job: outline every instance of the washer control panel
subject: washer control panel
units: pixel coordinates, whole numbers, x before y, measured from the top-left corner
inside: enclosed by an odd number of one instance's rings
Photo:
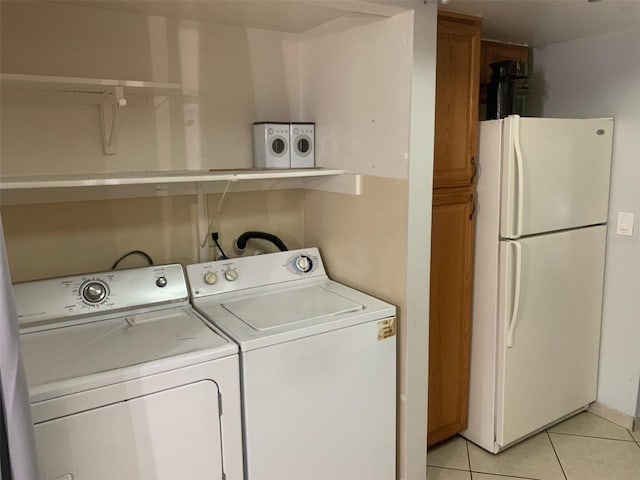
[[[174,264],[104,272],[19,283],[13,285],[19,322],[23,326],[33,325],[58,319],[67,320],[71,317],[106,313],[188,300],[188,293],[185,276],[181,265]]]
[[[319,251],[315,248],[250,256],[191,265],[186,266],[191,292],[194,298],[263,286],[271,285],[309,277],[326,276]]]
[[[100,280],[91,280],[84,283],[80,289],[83,300],[89,303],[95,304],[99,303],[106,298],[108,292],[108,288],[107,284]]]

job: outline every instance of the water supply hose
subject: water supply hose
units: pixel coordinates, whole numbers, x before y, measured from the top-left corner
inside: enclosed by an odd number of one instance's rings
[[[250,239],[259,239],[268,241],[272,243],[281,251],[288,251],[288,249],[284,243],[280,238],[275,235],[269,233],[257,231],[247,231],[239,236],[236,240],[235,245],[235,249],[240,253],[244,252]]]

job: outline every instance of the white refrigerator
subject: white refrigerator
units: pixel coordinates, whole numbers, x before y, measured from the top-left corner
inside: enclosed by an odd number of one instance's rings
[[[476,249],[474,280],[470,387],[468,429],[461,435],[489,451],[495,453],[582,409],[595,400],[596,395],[613,127],[613,119],[552,119],[511,117],[480,123],[477,195]]]

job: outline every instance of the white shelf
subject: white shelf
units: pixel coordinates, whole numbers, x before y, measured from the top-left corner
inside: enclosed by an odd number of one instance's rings
[[[103,79],[72,77],[65,77],[41,75],[0,73],[0,86],[4,89],[34,89],[52,91],[79,93],[90,93],[101,94],[111,91],[116,87],[122,87],[125,93],[135,93],[151,95],[168,95],[173,91],[177,91],[182,87],[177,83],[169,83],[129,80]]]
[[[361,195],[361,175],[346,174],[344,170],[315,168],[309,169],[266,170],[231,170],[169,171],[60,175],[14,176],[0,177],[0,205],[18,205],[127,198],[160,197],[182,195],[196,195],[200,184],[205,193],[219,193],[224,191],[226,182],[234,182],[233,191],[249,191],[283,189],[308,189],[355,195]]]
[[[0,178],[0,190],[84,187],[130,185],[184,183],[253,180],[261,180],[328,176],[344,174],[346,170],[315,168],[311,169],[290,169],[274,170],[258,169],[236,170],[161,171],[90,174],[55,175],[19,176],[7,176]]]

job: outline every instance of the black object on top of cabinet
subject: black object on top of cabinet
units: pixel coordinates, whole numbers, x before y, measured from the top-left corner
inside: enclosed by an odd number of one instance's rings
[[[491,63],[492,75],[487,86],[487,119],[496,119],[503,118],[512,114],[524,114],[524,99],[527,92],[527,63],[511,60],[505,61]]]

